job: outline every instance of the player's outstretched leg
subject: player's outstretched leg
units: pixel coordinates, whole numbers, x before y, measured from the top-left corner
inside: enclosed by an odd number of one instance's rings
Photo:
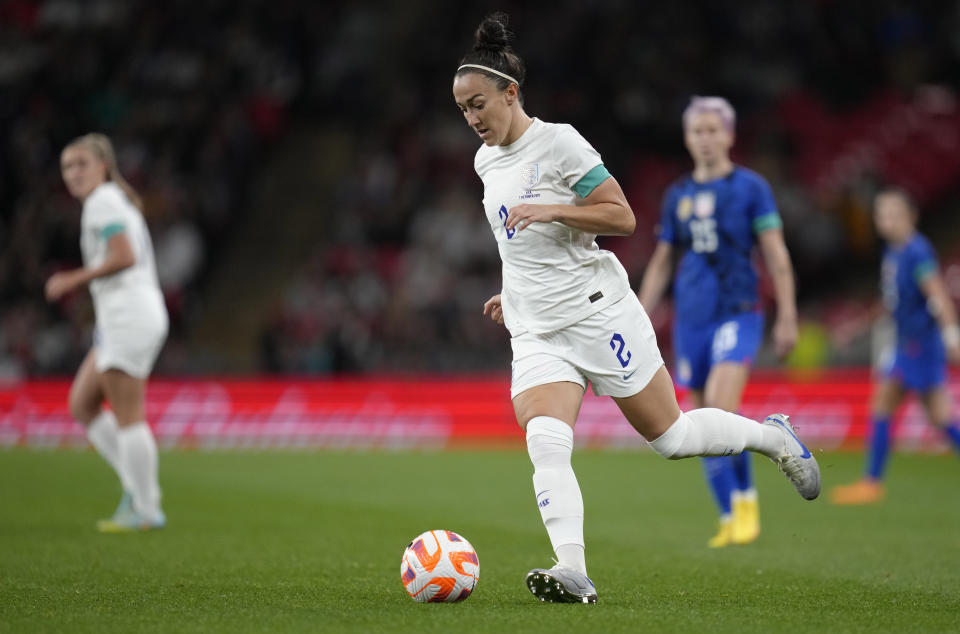
[[[729,455],[748,450],[762,453],[775,462],[801,495],[808,500],[816,499],[820,491],[820,473],[817,461],[797,437],[785,414],[774,414],[767,417],[762,424],[738,415],[715,408],[703,408],[680,414],[676,421],[661,435],[650,442],[650,446],[659,454],[669,459],[680,459],[694,456]]]
[[[815,458],[799,440],[784,414],[775,414],[767,417],[763,424],[717,408],[701,408],[682,413],[677,404],[673,383],[665,369],[661,366],[645,388],[631,397],[613,398],[632,426],[646,438],[655,452],[669,459],[678,459],[696,456],[718,456],[738,454],[745,450],[762,453],[776,463],[803,497],[812,500],[820,493],[820,471]]]

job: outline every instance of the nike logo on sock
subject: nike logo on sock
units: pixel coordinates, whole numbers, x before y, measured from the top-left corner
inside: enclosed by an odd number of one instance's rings
[[[536,494],[536,497],[539,501],[540,496],[545,494],[545,493],[549,492],[549,490],[545,490]]]

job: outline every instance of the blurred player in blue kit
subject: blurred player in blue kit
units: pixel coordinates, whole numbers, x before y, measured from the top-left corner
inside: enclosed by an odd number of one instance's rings
[[[856,483],[833,488],[830,500],[836,504],[868,504],[881,501],[885,494],[883,478],[889,454],[892,416],[908,391],[915,391],[919,396],[929,422],[944,430],[953,447],[960,453],[960,426],[954,413],[946,382],[947,359],[954,363],[960,362],[960,329],[955,308],[939,271],[935,251],[927,239],[916,231],[917,210],[909,194],[900,188],[887,188],[878,194],[874,203],[874,219],[879,236],[887,242],[881,266],[881,286],[884,306],[896,324],[896,340],[884,362],[875,387],[871,409],[871,435],[864,477]]]
[[[678,383],[688,388],[693,406],[738,411],[751,366],[763,337],[764,318],[757,296],[758,277],[752,261],[753,246],[759,244],[774,285],[777,308],[773,337],[777,354],[784,357],[794,346],[797,336],[797,318],[792,267],[783,237],[781,220],[769,185],[761,176],[732,162],[729,155],[735,136],[735,112],[727,100],[719,97],[694,97],[681,117],[686,146],[694,162],[694,171],[674,183],[665,194],[657,245],[644,276],[638,296],[648,313],[656,307],[670,279],[675,248],[682,252],[674,287],[674,341],[676,357],[675,375]],[[712,547],[751,543],[760,534],[757,494],[752,482],[750,454],[745,452],[734,456],[705,457],[702,464],[720,512],[719,531],[707,544]]]

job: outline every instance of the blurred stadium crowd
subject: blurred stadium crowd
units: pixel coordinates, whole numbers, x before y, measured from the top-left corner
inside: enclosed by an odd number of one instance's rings
[[[158,368],[161,373],[256,371],[287,373],[394,371],[505,370],[510,355],[505,332],[480,316],[482,302],[499,289],[499,260],[480,203],[481,189],[471,164],[479,140],[466,128],[449,94],[453,71],[481,16],[495,8],[510,12],[530,78],[524,90],[527,111],[545,120],[571,122],[599,150],[638,214],[638,230],[631,238],[601,239],[601,246],[618,252],[636,286],[653,245],[661,192],[689,166],[682,143],[679,116],[691,94],[724,94],[739,111],[736,160],[762,173],[774,186],[798,276],[802,329],[795,365],[867,363],[880,257],[870,218],[871,195],[882,182],[910,188],[921,204],[921,225],[939,248],[953,295],[960,299],[960,34],[960,3],[749,1],[735,3],[515,2],[469,4],[421,0],[402,3],[317,3],[201,0],[160,4],[114,0],[0,0],[0,377],[71,374],[89,345],[92,311],[84,293],[51,307],[43,303],[43,282],[55,269],[78,264],[79,207],[59,184],[58,151],[69,139],[94,129],[113,136],[123,171],[144,196],[173,326]],[[242,307],[256,316],[239,364],[200,325],[232,322],[229,306],[212,300],[214,284],[245,269],[227,246],[256,235],[257,207],[290,197],[262,176],[272,164],[308,163],[320,156],[334,166],[316,200],[307,201],[324,230],[295,232],[286,248],[305,255],[292,272],[278,269],[267,297]],[[652,315],[669,359],[669,306]],[[298,222],[282,203],[265,210],[272,223]],[[273,253],[243,250],[269,272]]]

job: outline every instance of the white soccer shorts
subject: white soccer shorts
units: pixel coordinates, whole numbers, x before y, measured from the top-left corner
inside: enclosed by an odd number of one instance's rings
[[[166,339],[168,327],[168,319],[165,312],[145,311],[138,319],[125,319],[119,323],[115,322],[98,323],[94,335],[94,347],[96,351],[96,367],[98,372],[102,373],[110,369],[118,369],[134,377],[147,379]]]
[[[622,299],[581,321],[559,330],[541,334],[525,333],[511,339],[513,353],[511,398],[532,387],[557,382],[574,382],[585,388],[588,380],[592,385],[594,393],[599,396],[627,397],[636,394],[646,386],[663,363],[651,322],[636,296],[629,292]]]

